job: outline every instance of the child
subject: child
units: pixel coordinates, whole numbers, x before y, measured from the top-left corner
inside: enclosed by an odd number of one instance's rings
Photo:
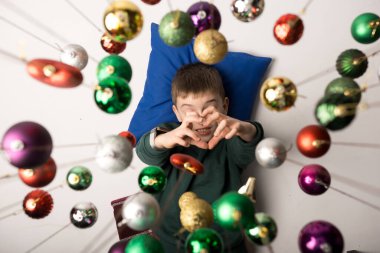
[[[166,253],[173,253],[178,251],[176,234],[181,228],[178,200],[185,191],[192,191],[199,197],[211,204],[223,194],[229,191],[237,191],[241,185],[240,173],[254,160],[255,146],[263,137],[263,130],[260,124],[256,122],[248,122],[237,120],[226,115],[229,101],[225,95],[222,80],[217,70],[210,66],[198,63],[183,66],[178,70],[172,82],[172,90],[173,110],[180,124],[176,123],[163,124],[142,136],[136,148],[136,153],[145,164],[160,166],[166,173],[168,180],[167,185],[163,192],[156,196],[162,209],[165,209],[158,228],[152,230],[158,235]],[[200,161],[204,167],[204,172],[198,175],[184,174],[177,189],[173,189],[179,177],[181,171],[171,165],[169,158],[173,153],[181,153],[189,155]],[[215,224],[212,228],[217,230],[223,238],[226,252],[237,252],[242,253],[246,252],[241,231],[233,232],[222,229]]]

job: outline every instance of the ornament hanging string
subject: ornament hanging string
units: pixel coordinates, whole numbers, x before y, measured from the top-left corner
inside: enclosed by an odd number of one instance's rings
[[[0,50],[0,54],[2,54],[19,62],[21,61],[23,63],[27,63],[27,60],[23,57],[19,57],[11,53],[5,51],[1,49]]]
[[[72,8],[81,16],[97,30],[98,32],[103,33],[102,29],[101,29],[93,22],[92,22],[90,18],[89,18],[78,8],[69,0],[65,0],[66,3]]]
[[[309,6],[313,1],[314,0],[308,0],[308,1],[305,6],[304,6],[300,12],[301,15],[303,15],[307,12],[306,11]]]

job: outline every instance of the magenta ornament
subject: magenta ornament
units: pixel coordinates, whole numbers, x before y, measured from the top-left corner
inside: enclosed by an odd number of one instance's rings
[[[312,195],[319,195],[325,192],[329,187],[331,182],[331,178],[329,173],[323,166],[316,164],[310,164],[312,165],[307,165],[303,167],[299,173],[298,178],[298,182],[301,189],[306,193]]]
[[[127,244],[130,240],[130,238],[125,238],[113,244],[109,250],[108,249],[108,253],[125,253],[125,249]]]
[[[217,30],[220,28],[221,22],[221,16],[219,11],[216,6],[210,3],[203,1],[199,1],[201,2],[197,2],[190,6],[187,12],[190,16],[193,23],[196,29],[195,35],[197,35],[203,31],[209,29],[213,29]]]

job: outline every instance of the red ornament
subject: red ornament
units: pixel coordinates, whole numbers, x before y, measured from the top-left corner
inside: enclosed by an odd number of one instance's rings
[[[33,218],[37,219],[46,217],[51,211],[53,207],[53,200],[51,196],[48,192],[38,189],[32,191],[25,196],[23,203],[23,208],[25,213],[32,218]]]
[[[49,184],[55,177],[57,168],[55,163],[53,159],[49,157],[49,160],[44,164],[38,167],[32,168],[20,168],[18,171],[19,178],[26,184],[29,186],[34,187],[43,187]]]
[[[126,43],[124,42],[119,42],[112,40],[112,38],[106,33],[104,33],[101,38],[101,45],[103,49],[103,50],[110,54],[118,54],[122,53],[125,49],[126,47]]]
[[[303,33],[304,27],[302,20],[296,15],[292,14],[286,14],[282,16],[276,21],[276,22],[273,30],[274,36],[277,40],[280,43],[284,45],[291,45],[297,42],[301,37]]]
[[[127,131],[123,131],[118,134],[118,135],[123,137],[127,139],[132,145],[134,148],[136,145],[136,138],[131,132]]]
[[[154,5],[160,2],[162,0],[142,0],[142,2],[143,2],[150,5]]]
[[[182,170],[187,171],[195,175],[203,173],[203,165],[196,159],[191,156],[183,154],[178,153],[170,156],[170,161],[173,166],[177,168]]]
[[[329,134],[325,128],[321,126],[317,125],[309,125],[300,130],[299,134],[298,132],[296,143],[299,151],[304,155],[311,158],[316,158],[321,156],[325,154],[329,150],[331,142]]]

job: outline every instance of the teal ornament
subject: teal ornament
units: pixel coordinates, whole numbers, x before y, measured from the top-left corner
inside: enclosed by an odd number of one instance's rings
[[[355,78],[357,78],[361,76],[366,72],[368,65],[368,61],[367,57],[364,53],[359,50],[355,49],[348,49],[340,54],[337,59],[336,64],[336,68],[340,75],[344,77]]]
[[[66,177],[67,184],[74,190],[84,190],[88,188],[91,185],[92,181],[92,175],[91,171],[87,168],[82,166],[75,166],[69,171]]]
[[[356,41],[360,43],[367,44],[374,42],[380,37],[380,17],[377,15],[373,13],[363,13],[355,18],[351,26],[351,33],[353,37]]]
[[[159,33],[160,37],[164,42],[166,44],[170,46],[177,47],[183,46],[189,43],[192,39],[195,34],[196,29],[188,13],[180,11],[181,10],[178,10],[167,13],[160,22],[159,27]]]
[[[125,249],[125,253],[164,253],[164,249],[160,241],[147,234],[140,234],[135,236],[128,242],[128,243]]]
[[[219,253],[224,252],[224,246],[223,241],[221,237],[215,230],[208,228],[199,228],[190,234],[187,238],[185,244],[185,248],[187,253],[201,253],[205,252],[210,253]]]
[[[215,222],[219,224],[223,228],[231,230],[237,230],[245,228],[253,227],[255,225],[254,216],[255,210],[253,202],[245,195],[240,194],[236,192],[228,192],[223,195],[213,203],[212,208],[213,206],[214,218]]]
[[[275,238],[277,234],[277,226],[274,220],[270,216],[265,213],[256,213],[255,216],[257,224],[251,228],[245,230],[245,233],[250,240],[254,243],[258,245],[267,245],[271,243]]]
[[[165,173],[160,167],[154,166],[148,166],[141,171],[138,178],[138,182],[141,189],[142,190],[147,193],[151,193],[152,194],[161,192],[165,187],[167,182],[167,179]]]
[[[97,77],[99,81],[100,82],[106,78],[111,76],[124,78],[127,82],[130,82],[132,75],[132,70],[131,66],[127,60],[121,56],[112,54],[102,59],[99,63],[97,67]]]
[[[100,82],[94,93],[94,98],[97,105],[100,109],[107,113],[112,114],[116,114],[121,112],[125,110],[129,105],[132,97],[131,90],[126,80],[122,78],[118,77],[110,76]]]
[[[362,92],[360,87],[355,81],[350,78],[344,77],[340,77],[342,78],[337,78],[330,82],[326,88],[325,91],[325,96],[327,97],[333,94],[340,94],[347,97],[351,98],[353,102],[358,103],[360,102],[361,96],[361,92]]]

